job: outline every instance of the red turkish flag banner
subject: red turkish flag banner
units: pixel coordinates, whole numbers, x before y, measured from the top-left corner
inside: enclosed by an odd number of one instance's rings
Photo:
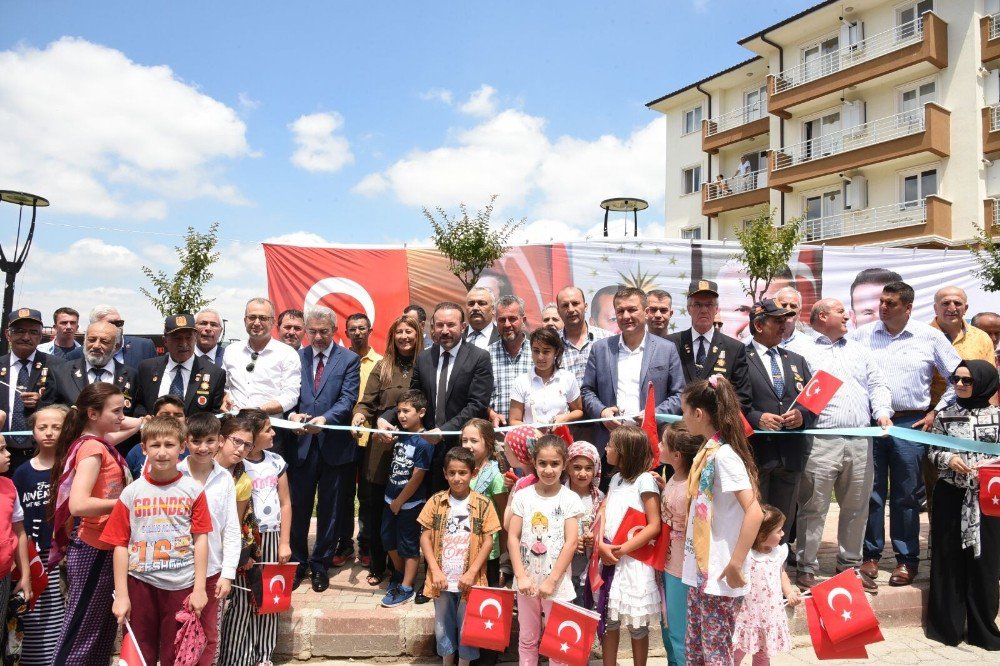
[[[593,528],[594,540],[594,544],[588,567],[588,579],[592,592],[596,595],[604,583],[601,573],[601,565],[598,544],[603,543],[603,515],[599,515]]]
[[[297,564],[262,564],[262,584],[263,594],[262,601],[258,610],[259,615],[287,612],[291,606],[291,594],[292,590],[291,583],[294,577]]]
[[[840,379],[820,369],[800,391],[794,402],[800,405],[814,414],[819,415],[834,396],[843,383]]]
[[[36,603],[40,595],[48,587],[48,576],[43,563],[38,553],[34,540],[29,537],[27,540],[32,593],[29,603],[29,610],[33,610]],[[18,580],[20,576],[18,569],[16,559],[13,567],[12,580]]]
[[[655,469],[660,463],[660,444],[656,418],[655,392],[653,382],[648,382],[647,393],[642,424],[642,428],[645,432],[649,440],[652,457],[650,469]]]
[[[130,625],[126,624],[120,650],[119,658],[117,662],[118,666],[146,666],[146,663],[139,648],[136,640],[132,632]]]
[[[662,522],[660,536],[640,548],[628,553],[627,556],[650,565],[659,571],[663,571],[665,567],[666,554],[669,546],[669,525]],[[627,511],[611,543],[615,545],[622,545],[647,525],[645,513],[630,507]]]
[[[979,493],[981,513],[988,516],[1000,516],[1000,465],[986,465],[978,469],[979,481]]]
[[[878,623],[857,574],[853,569],[849,569],[828,580],[814,586],[811,592],[821,619],[832,642],[837,645],[843,640],[871,630],[878,627]]]
[[[849,647],[841,647],[831,641],[820,618],[814,598],[803,598],[807,619],[807,623],[814,651],[818,660],[843,659],[867,659],[868,655],[864,645],[853,645]]]
[[[469,592],[460,640],[462,645],[504,652],[509,645],[515,595],[514,590],[474,586]]]
[[[614,536],[611,541],[611,545],[619,545],[623,544],[631,538],[635,534],[646,526],[646,514],[629,506]]]
[[[741,410],[739,414],[743,427],[744,433],[748,438],[754,434],[754,429],[745,416]]]
[[[553,600],[539,647],[539,653],[554,660],[570,664],[572,666],[584,666],[588,663],[594,638],[600,618],[599,614],[569,603]]]

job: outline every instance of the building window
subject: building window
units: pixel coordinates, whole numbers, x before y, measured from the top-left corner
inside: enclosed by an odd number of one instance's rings
[[[683,120],[682,135],[689,134],[695,132],[700,132],[702,121],[702,107],[699,106],[692,109],[685,111],[683,115]]]
[[[923,111],[923,106],[927,103],[936,101],[936,86],[935,81],[931,80],[911,86],[907,88],[902,88],[900,92],[900,112],[910,115],[922,117]]]
[[[914,21],[925,13],[933,10],[933,0],[919,0],[921,1],[909,4],[897,9],[897,24],[900,28],[898,38],[901,39],[907,39],[913,36],[916,32]]]
[[[903,175],[901,183],[901,200],[902,206],[908,208],[920,206],[926,197],[937,194],[937,169],[928,169],[914,173]]]
[[[700,191],[702,182],[701,179],[701,165],[682,169],[682,194],[686,195]]]
[[[701,226],[697,227],[690,227],[681,229],[681,239],[697,240],[701,240]]]

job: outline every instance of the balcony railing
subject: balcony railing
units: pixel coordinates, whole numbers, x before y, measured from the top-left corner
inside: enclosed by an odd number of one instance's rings
[[[802,224],[804,237],[807,242],[815,242],[833,238],[869,233],[925,224],[927,220],[926,200],[918,200],[853,211],[847,211],[831,216],[803,220]]]
[[[924,109],[920,108],[836,131],[807,141],[782,148],[776,155],[775,169],[782,169],[806,162],[866,147],[883,142],[919,133],[925,131],[925,116]]]
[[[741,175],[737,175],[721,181],[717,180],[707,184],[707,190],[706,201],[711,201],[767,187],[768,173],[767,168]]]
[[[708,137],[740,126],[754,121],[767,116],[767,108],[766,101],[761,101],[756,103],[736,109],[709,121],[706,133]]]
[[[859,41],[781,72],[775,79],[775,92],[779,93],[861,63],[872,60],[922,40],[924,26],[923,17],[921,17]]]
[[[1000,38],[1000,13],[990,15],[989,38],[991,40]]]
[[[990,107],[990,131],[993,132],[1000,130],[1000,104],[995,104]]]
[[[995,199],[993,200],[992,215],[992,225],[992,234],[997,235],[1000,231],[1000,200]]]

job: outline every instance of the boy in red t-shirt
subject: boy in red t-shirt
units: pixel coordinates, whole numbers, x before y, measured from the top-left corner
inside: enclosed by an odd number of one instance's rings
[[[207,603],[206,578],[208,555],[208,535],[212,530],[210,511],[200,484],[179,472],[177,466],[185,437],[184,425],[170,416],[155,416],[143,427],[141,445],[148,461],[142,477],[124,489],[102,533],[102,541],[114,546],[115,599],[112,610],[120,625],[130,619],[134,636],[147,663],[173,664],[174,660],[174,640],[179,626],[174,617],[189,596],[188,608],[198,616]]]

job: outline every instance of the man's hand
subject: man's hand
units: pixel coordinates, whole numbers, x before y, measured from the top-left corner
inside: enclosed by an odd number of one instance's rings
[[[312,418],[307,421],[307,426],[303,429],[310,434],[315,434],[320,432],[321,428],[318,427],[326,424],[326,420],[324,416],[320,415]]]
[[[774,431],[781,430],[783,423],[783,418],[777,414],[765,413],[761,417],[759,423],[759,428],[763,430]]]
[[[621,412],[617,406],[613,406],[605,408],[601,412],[601,418],[608,418],[619,415]],[[604,427],[610,431],[614,430],[622,425],[621,421],[617,420],[609,420],[603,422]]]
[[[893,423],[890,417],[886,416],[882,416],[877,419],[877,423],[881,428],[886,429],[893,426]]]
[[[225,393],[222,401],[220,406],[220,410],[224,413],[228,413],[232,411],[234,404],[229,393]]]
[[[803,423],[803,417],[801,412],[796,409],[791,409],[782,416],[782,427],[784,428],[793,429],[801,427]]]
[[[352,428],[364,427],[366,423],[366,419],[364,415],[359,413],[360,414],[354,414],[352,420],[351,424]],[[351,431],[352,436],[356,439],[360,439],[363,433],[356,430]]]
[[[507,421],[505,417],[501,414],[497,412],[490,408],[488,411],[489,420],[494,427],[495,428],[507,425]]]
[[[42,397],[41,391],[26,391],[21,394],[21,400],[24,404],[24,409],[33,409],[38,406],[38,399]]]
[[[931,410],[921,419],[915,422],[911,427],[914,429],[919,429],[925,431],[925,432],[930,430],[938,412]]]
[[[420,433],[420,436],[430,443],[435,445],[441,442],[442,438],[441,432],[440,428],[436,428]]]
[[[398,427],[383,419],[384,418],[378,418],[376,425],[378,430],[394,431],[398,431]],[[377,438],[382,442],[386,444],[395,442],[397,437],[381,433],[378,433],[373,436]]]

